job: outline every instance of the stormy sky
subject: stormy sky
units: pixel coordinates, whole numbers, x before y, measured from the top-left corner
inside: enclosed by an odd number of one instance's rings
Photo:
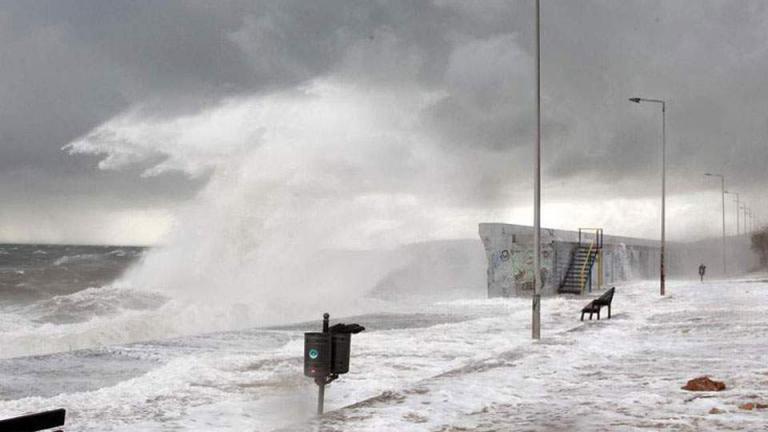
[[[285,105],[286,116],[307,117],[295,107],[317,92],[366,105],[365,113],[387,112],[374,136],[385,136],[392,124],[400,125],[398,139],[344,159],[328,146],[298,168],[310,173],[317,189],[302,187],[301,196],[309,200],[328,196],[332,185],[334,198],[377,199],[377,207],[404,202],[429,222],[407,236],[408,241],[441,237],[476,237],[477,222],[531,223],[531,207],[534,75],[532,1],[241,1],[18,1],[0,1],[0,241],[150,244],[163,241],[165,235],[232,165],[221,161],[248,157],[251,142],[268,148],[270,115],[249,117],[251,111]],[[633,96],[667,99],[669,237],[675,240],[719,233],[719,181],[702,176],[706,172],[723,173],[728,184],[756,213],[768,215],[764,194],[768,173],[768,3],[761,1],[542,1],[543,224],[554,227],[604,226],[609,234],[657,237],[660,182],[660,113],[657,105],[633,105],[626,99]],[[733,232],[735,205],[728,196],[728,231]],[[353,148],[367,149],[366,134],[359,137]],[[305,120],[301,128],[323,128]],[[312,109],[337,109],[337,102]],[[342,124],[332,133],[346,135]],[[259,161],[247,166],[260,170]]]

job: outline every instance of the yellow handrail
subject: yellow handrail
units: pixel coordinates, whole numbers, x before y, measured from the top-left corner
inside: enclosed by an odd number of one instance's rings
[[[581,272],[580,273],[580,277],[581,285],[580,290],[582,295],[584,294],[585,280],[584,276],[585,270],[590,259],[592,250],[595,243],[594,239],[590,243],[587,256],[582,266]]]

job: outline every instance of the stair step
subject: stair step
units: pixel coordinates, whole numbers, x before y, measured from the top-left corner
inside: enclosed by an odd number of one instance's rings
[[[574,251],[571,257],[570,262],[564,269],[565,274],[557,292],[570,293],[582,293],[582,287],[588,286],[590,275],[600,249],[598,246],[594,245],[579,245]]]

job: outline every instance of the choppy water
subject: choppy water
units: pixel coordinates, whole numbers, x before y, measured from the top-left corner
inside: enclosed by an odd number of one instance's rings
[[[142,248],[77,246],[3,245],[0,249],[0,277],[3,298],[0,302],[0,417],[57,406],[69,408],[69,423],[77,430],[107,430],[125,427],[132,430],[194,429],[199,421],[210,427],[228,429],[244,424],[258,429],[280,427],[313,412],[314,385],[300,374],[302,332],[317,329],[319,322],[302,322],[227,332],[205,333],[225,322],[239,320],[238,313],[247,306],[217,310],[215,305],[180,303],[161,293],[129,290],[112,282],[145,254]],[[467,344],[459,343],[432,360],[430,352],[421,352],[431,337],[428,329],[443,325],[449,326],[495,314],[506,305],[472,307],[436,305],[433,300],[392,301],[392,293],[404,290],[402,273],[412,271],[406,266],[384,280],[396,280],[398,284],[379,284],[366,301],[355,301],[355,307],[364,314],[343,319],[363,323],[368,329],[366,334],[379,334],[382,352],[369,358],[375,362],[383,381],[364,382],[351,373],[346,390],[329,396],[329,405],[370,397],[392,383],[424,377],[453,366],[467,351]],[[386,351],[397,345],[415,361],[400,363]],[[454,283],[451,290],[437,294],[437,299],[460,296]],[[471,296],[482,291],[482,287],[471,287],[463,293]],[[242,415],[245,408],[258,413],[258,419]],[[421,332],[418,340],[408,340],[413,332]],[[196,332],[205,334],[180,336]]]
[[[135,247],[50,245],[4,244],[0,246],[0,307],[27,305],[78,292],[91,287],[99,287],[107,284],[113,280],[142,255],[144,249]]]
[[[119,288],[82,287],[64,295],[21,296],[18,303],[5,302],[3,308],[36,313],[30,322],[13,321],[17,329],[0,333],[4,350],[17,334],[41,336],[48,344],[87,339],[92,347],[43,355],[0,359],[0,417],[60,407],[67,407],[69,429],[81,431],[253,430],[258,431],[501,430],[520,427],[524,430],[761,430],[764,412],[742,412],[737,406],[746,401],[768,401],[766,357],[762,336],[768,326],[768,284],[762,281],[702,284],[671,282],[669,296],[659,298],[655,283],[637,283],[619,287],[614,301],[614,319],[580,323],[577,316],[585,298],[547,298],[542,301],[544,331],[541,343],[530,341],[530,301],[526,299],[454,299],[449,301],[377,303],[382,309],[342,319],[366,325],[367,331],[353,337],[351,371],[327,388],[326,407],[333,412],[319,422],[312,420],[317,394],[313,382],[302,375],[302,332],[319,328],[319,321],[170,338],[133,343],[104,344],[121,325],[133,330],[160,324],[146,319],[163,315],[170,300],[144,293],[121,293]],[[699,398],[678,389],[689,378],[708,373],[729,383],[729,391]],[[112,309],[83,307],[72,298],[99,298],[103,304],[119,304]],[[42,318],[56,309],[79,311],[66,318]],[[192,309],[184,309],[177,322],[198,320]],[[45,258],[50,268],[64,256]],[[720,408],[723,414],[709,415],[711,408]]]

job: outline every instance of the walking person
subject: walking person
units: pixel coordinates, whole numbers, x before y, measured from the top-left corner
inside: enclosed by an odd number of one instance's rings
[[[698,270],[700,277],[702,283],[703,281],[706,270],[706,267],[702,262],[698,268]]]

